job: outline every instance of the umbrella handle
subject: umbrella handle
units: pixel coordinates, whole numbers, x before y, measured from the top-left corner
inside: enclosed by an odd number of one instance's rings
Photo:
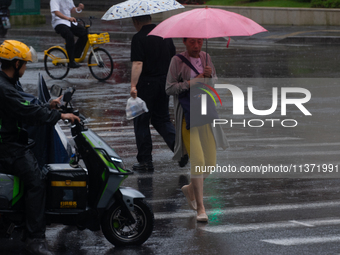
[[[206,40],[206,66],[207,66],[208,52],[208,37]]]

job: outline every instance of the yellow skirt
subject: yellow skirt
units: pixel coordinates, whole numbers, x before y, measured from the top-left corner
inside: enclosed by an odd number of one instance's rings
[[[198,175],[210,173],[210,168],[216,166],[216,145],[214,137],[211,128],[210,123],[205,125],[197,127],[193,127],[188,130],[186,128],[186,122],[183,117],[182,128],[182,137],[184,145],[188,153],[190,159],[191,167],[191,175]]]

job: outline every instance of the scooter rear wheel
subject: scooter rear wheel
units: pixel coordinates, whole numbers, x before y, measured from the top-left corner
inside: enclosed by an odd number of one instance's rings
[[[109,210],[104,213],[101,223],[102,231],[107,240],[116,246],[136,245],[140,245],[144,243],[150,236],[152,232],[154,224],[154,216],[152,210],[148,204],[144,200],[140,199],[135,199],[134,204],[134,210],[131,212],[136,222],[132,224],[130,223],[128,218],[124,212],[124,209],[122,205],[117,203],[113,204]]]

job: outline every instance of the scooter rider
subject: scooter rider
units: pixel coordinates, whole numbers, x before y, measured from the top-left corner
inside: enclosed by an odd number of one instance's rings
[[[44,213],[45,205],[45,187],[41,172],[36,159],[29,148],[27,132],[22,127],[22,123],[35,124],[48,124],[55,125],[59,119],[69,119],[73,123],[75,120],[80,121],[78,117],[72,114],[64,114],[52,108],[56,108],[58,101],[54,100],[50,106],[32,105],[21,96],[15,87],[16,82],[22,77],[26,69],[26,62],[37,62],[37,55],[34,49],[21,42],[13,40],[6,40],[0,46],[0,58],[2,71],[0,71],[0,172],[16,175],[24,181],[25,193],[25,209],[27,238],[25,248],[30,252],[34,254],[52,254],[47,247],[45,239],[45,217]]]

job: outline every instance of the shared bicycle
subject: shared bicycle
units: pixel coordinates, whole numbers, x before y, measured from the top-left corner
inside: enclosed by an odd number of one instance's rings
[[[87,64],[93,77],[100,81],[104,81],[110,78],[113,72],[113,60],[108,51],[95,45],[100,44],[104,44],[110,42],[109,34],[106,31],[105,33],[95,34],[88,34],[88,40],[86,45],[80,58],[75,58],[75,62],[83,62],[87,56],[87,52],[90,51]],[[66,49],[60,46],[53,46],[44,52],[44,66],[47,73],[51,78],[56,79],[62,79],[66,77],[69,72],[69,65],[68,67],[69,60],[68,55]],[[86,30],[87,30],[93,25],[91,20],[95,17],[89,17],[90,25],[86,25],[84,21],[78,18],[78,21],[82,22]]]

